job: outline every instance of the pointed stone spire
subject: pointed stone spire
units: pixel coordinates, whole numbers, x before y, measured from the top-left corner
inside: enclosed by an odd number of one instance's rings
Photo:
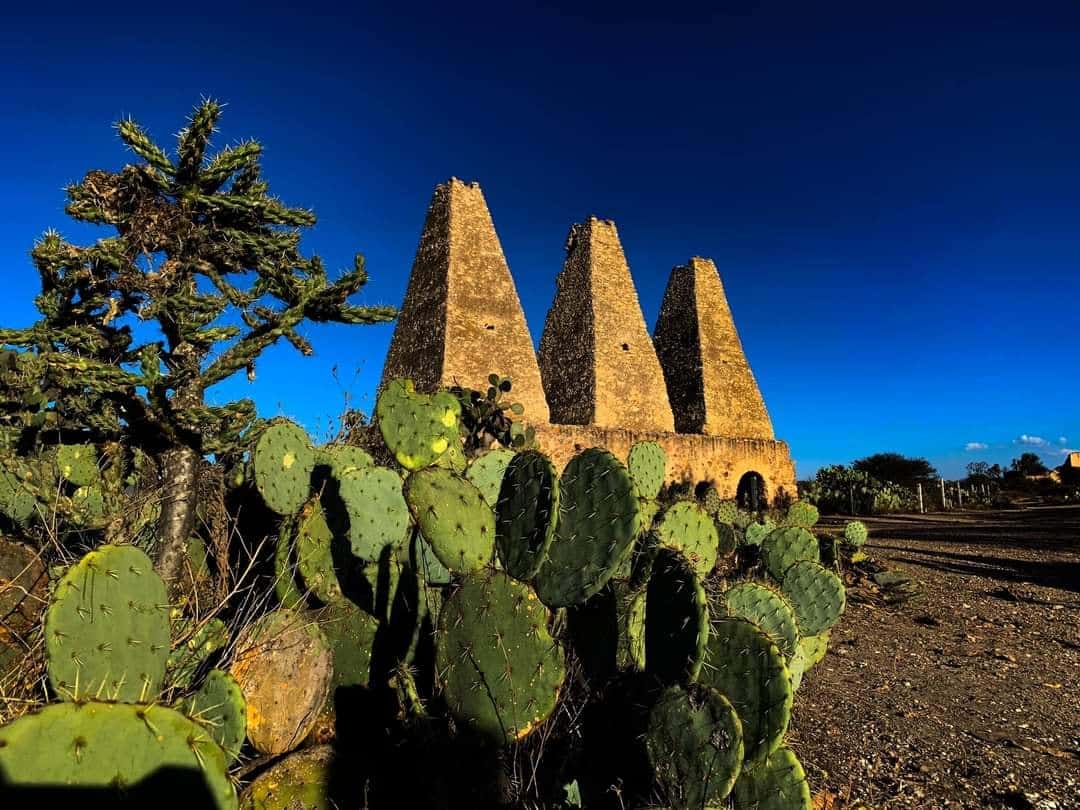
[[[760,391],[743,351],[719,274],[712,260],[694,257],[686,265],[673,268],[654,332],[656,351],[663,368],[677,432],[700,433],[743,438],[774,439],[773,428]]]
[[[421,391],[457,384],[486,392],[490,373],[511,378],[514,387],[509,398],[524,405],[526,421],[546,423],[549,416],[533,345],[513,280],[479,184],[452,179],[436,187],[427,215],[404,300],[383,371],[383,381],[399,377],[410,377]]]
[[[673,431],[674,424],[662,373],[640,307],[638,298],[614,223],[590,217],[586,222],[572,226],[566,245],[567,255],[563,269],[556,280],[556,293],[541,339],[539,357],[543,383],[553,422],[652,431]]]

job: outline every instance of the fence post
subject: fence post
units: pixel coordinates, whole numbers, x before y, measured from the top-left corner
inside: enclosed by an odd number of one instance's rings
[[[920,481],[917,485],[919,504],[920,515],[921,514],[925,513],[922,485]]]
[[[963,493],[962,489],[957,482],[958,505],[962,508],[963,504]]]
[[[942,508],[944,512],[947,507],[945,484],[944,479],[940,478],[939,480],[941,492],[942,504]]]

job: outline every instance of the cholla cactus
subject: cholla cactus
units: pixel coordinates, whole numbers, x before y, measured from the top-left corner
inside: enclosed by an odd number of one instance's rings
[[[50,230],[31,252],[43,286],[35,304],[43,318],[26,329],[0,329],[0,343],[25,349],[17,394],[48,391],[55,422],[81,424],[91,441],[120,437],[162,459],[165,494],[156,567],[169,585],[179,580],[185,544],[193,526],[197,469],[203,454],[232,452],[255,418],[254,405],[247,399],[216,407],[206,404],[205,390],[242,370],[252,374],[260,353],[282,337],[306,356],[313,349],[297,328],[306,321],[364,324],[391,320],[397,312],[391,307],[358,307],[347,302],[368,280],[362,257],[336,281],[330,281],[320,259],[300,254],[301,229],[316,222],[310,211],[288,207],[270,195],[260,173],[261,145],[250,140],[208,156],[208,149],[222,109],[217,101],[202,101],[178,137],[177,154],[171,157],[132,119],[117,124],[120,137],[141,161],[115,172],[95,170],[68,188],[68,214],[80,221],[113,227],[116,233],[87,246],[75,246]],[[134,321],[155,323],[160,334],[139,343],[131,327]]]

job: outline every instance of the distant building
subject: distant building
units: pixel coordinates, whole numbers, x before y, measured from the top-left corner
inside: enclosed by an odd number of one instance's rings
[[[480,186],[453,178],[435,188],[383,373],[383,380],[410,377],[421,391],[454,384],[486,391],[489,373],[510,377],[514,386],[511,398],[525,405],[524,419],[535,427],[539,445],[560,466],[582,449],[599,445],[625,460],[631,445],[638,440],[656,440],[668,452],[668,482],[713,483],[722,497],[758,502],[796,495],[796,474],[787,444],[776,439],[763,399],[745,356],[717,269],[711,260],[696,257],[672,270],[653,336],[649,334],[614,222],[593,217],[572,226],[565,246],[566,258],[536,353],[511,275]]]

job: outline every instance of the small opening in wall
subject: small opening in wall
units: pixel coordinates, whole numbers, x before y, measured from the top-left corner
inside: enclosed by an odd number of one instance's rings
[[[627,343],[622,343],[621,347],[624,352],[628,352],[630,347]]]
[[[488,324],[484,326],[486,330],[489,330],[494,331],[496,327],[492,324]]]

